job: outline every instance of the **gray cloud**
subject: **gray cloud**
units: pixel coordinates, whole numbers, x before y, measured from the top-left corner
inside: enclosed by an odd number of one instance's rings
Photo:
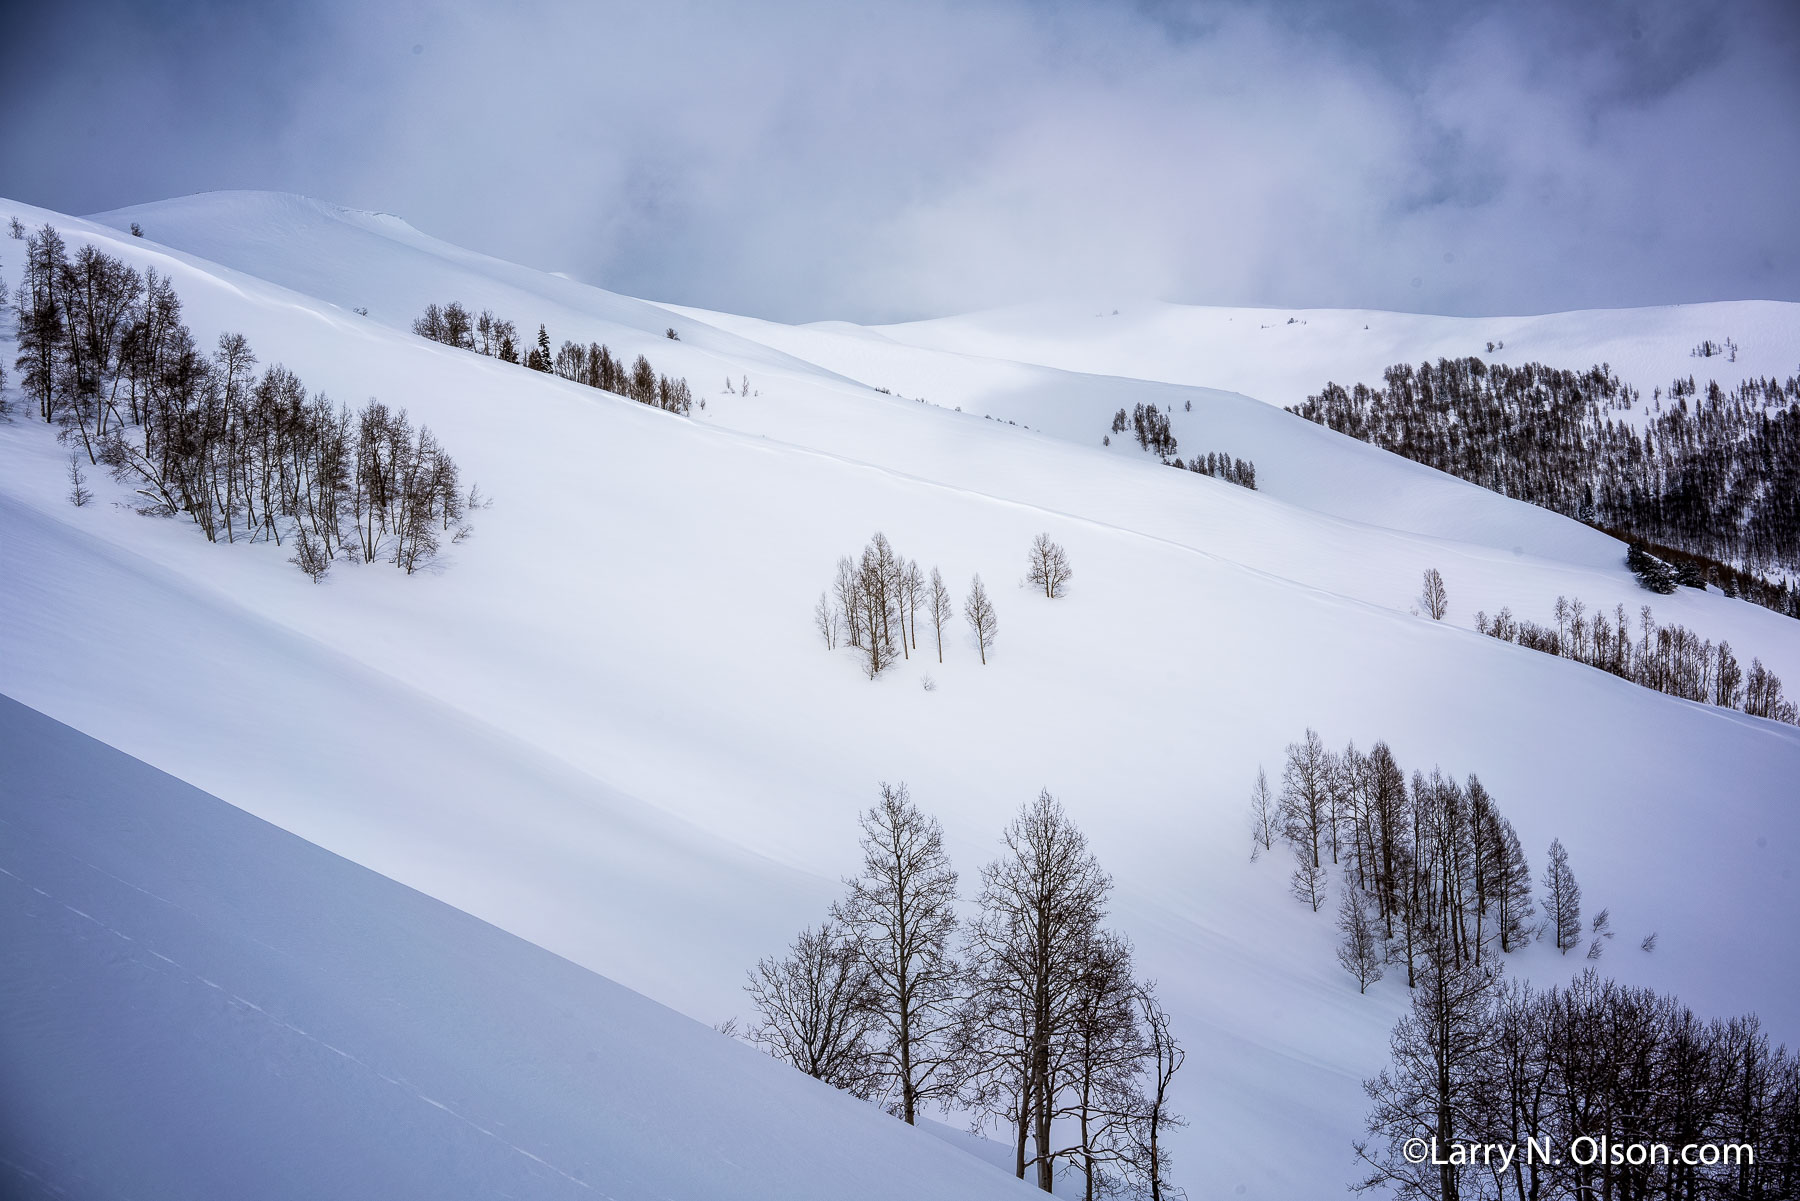
[[[65,4],[26,15],[0,55],[2,191],[65,210],[89,211],[214,187],[273,187],[393,212],[444,238],[641,295],[787,318],[893,319],[1057,295],[1292,305],[1361,305],[1473,314],[1743,297],[1800,298],[1800,72],[1800,17],[1784,0],[1705,8],[1680,2],[1336,0],[1286,4],[989,0],[753,5],[712,3],[530,5],[500,14],[480,5]]]

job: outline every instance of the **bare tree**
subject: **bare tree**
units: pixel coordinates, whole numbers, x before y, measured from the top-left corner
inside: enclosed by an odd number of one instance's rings
[[[1534,913],[1531,872],[1528,859],[1513,827],[1507,819],[1501,816],[1498,820],[1500,842],[1498,866],[1499,874],[1495,884],[1496,918],[1502,952],[1510,952],[1530,938],[1526,924]]]
[[[1383,955],[1378,930],[1361,890],[1352,884],[1346,883],[1342,890],[1338,920],[1342,940],[1337,950],[1338,961],[1357,981],[1360,993],[1366,993],[1367,987],[1383,975]]]
[[[860,578],[856,565],[847,555],[838,561],[836,577],[833,584],[833,592],[837,607],[842,616],[849,645],[859,649],[863,648],[864,640]]]
[[[999,1052],[988,1058],[990,1071],[1002,1079],[1002,1104],[988,1098],[989,1109],[1013,1121],[1016,1134],[1016,1174],[1023,1178],[1027,1167],[1035,1164],[1037,1184],[1045,1192],[1051,1191],[1057,1154],[1050,1137],[1077,1017],[1082,984],[1111,883],[1058,802],[1046,790],[1022,809],[1005,833],[1006,852],[983,869],[980,914],[971,936],[976,978],[986,999],[980,1017],[986,1044]]]
[[[1313,912],[1317,912],[1325,900],[1327,879],[1325,870],[1319,865],[1303,862],[1295,870],[1290,879],[1290,893],[1295,899],[1308,904]]]
[[[1459,958],[1441,931],[1427,943],[1425,965],[1412,996],[1411,1012],[1396,1026],[1391,1039],[1393,1066],[1364,1084],[1374,1106],[1368,1120],[1368,1132],[1386,1140],[1386,1154],[1373,1153],[1366,1143],[1356,1143],[1355,1150],[1371,1171],[1353,1187],[1357,1191],[1385,1188],[1398,1197],[1418,1201],[1457,1201],[1470,1167],[1445,1154],[1421,1163],[1406,1153],[1407,1141],[1428,1132],[1442,1149],[1481,1127],[1484,1088],[1483,1067],[1494,1037],[1489,1012],[1497,985],[1494,972]]]
[[[320,582],[329,571],[331,558],[325,551],[321,541],[313,537],[305,525],[298,526],[295,544],[295,554],[289,559],[316,583]]]
[[[943,662],[943,633],[945,624],[950,620],[954,612],[952,599],[947,587],[935,565],[930,576],[930,590],[927,605],[927,612],[933,624],[940,664]]]
[[[985,665],[986,650],[992,646],[997,632],[997,620],[993,607],[978,574],[973,577],[971,588],[963,609],[966,620],[977,639],[981,663]]]
[[[1043,589],[1047,598],[1055,598],[1061,595],[1065,585],[1073,575],[1064,550],[1059,544],[1052,541],[1046,532],[1034,538],[1030,552],[1028,578],[1029,582]]]
[[[897,559],[884,535],[878,531],[865,548],[855,568],[855,596],[859,607],[863,649],[867,658],[865,666],[866,674],[872,679],[890,664],[894,644],[892,627],[904,621],[904,610],[899,610],[897,593]],[[902,644],[904,640],[904,628],[902,624]]]
[[[833,606],[827,593],[821,592],[813,611],[815,626],[821,635],[828,650],[835,650],[837,643],[837,638],[840,622],[838,612]]]
[[[1258,858],[1262,852],[1271,849],[1279,828],[1277,807],[1267,781],[1266,772],[1259,767],[1251,798],[1251,830],[1253,839],[1252,860]]]
[[[905,636],[909,639],[911,649],[917,649],[917,616],[919,610],[926,602],[924,578],[916,560],[909,560],[899,572],[899,590],[901,606],[906,613]]]
[[[760,1015],[749,1030],[748,1039],[803,1072],[860,1097],[869,1097],[876,1084],[871,1045],[877,1024],[866,965],[846,932],[830,921],[802,931],[781,959],[763,958],[750,973],[746,988]]]
[[[1543,882],[1544,894],[1543,899],[1549,927],[1557,949],[1565,954],[1581,941],[1580,890],[1568,862],[1568,854],[1558,839],[1553,839]]]
[[[872,1036],[874,1070],[897,1091],[900,1116],[913,1125],[921,1102],[951,1094],[957,1083],[950,1068],[955,1047],[951,1035],[956,1019],[961,970],[949,948],[957,923],[955,909],[957,876],[944,852],[941,827],[913,804],[903,783],[894,788],[882,783],[879,801],[861,816],[863,873],[848,882],[847,896],[834,907],[834,916],[851,935],[868,977],[871,1008],[879,1020]]]
[[[1114,1193],[1120,1170],[1129,1170],[1135,1148],[1131,1126],[1141,1107],[1136,1086],[1146,1051],[1138,1027],[1136,1007],[1138,987],[1132,978],[1131,949],[1126,939],[1102,930],[1090,950],[1075,1007],[1075,1021],[1067,1072],[1070,1100],[1066,1108],[1078,1134],[1071,1158],[1083,1181],[1084,1201]]]
[[[1161,1138],[1167,1129],[1186,1125],[1186,1121],[1170,1109],[1168,1094],[1173,1078],[1185,1063],[1186,1051],[1172,1034],[1168,1016],[1156,996],[1154,981],[1137,985],[1136,998],[1141,1018],[1144,1062],[1147,1076],[1146,1086],[1132,1124],[1134,1163],[1149,1201],[1180,1201],[1186,1194],[1169,1183],[1166,1177],[1169,1156]]]
[[[68,500],[74,507],[83,507],[91,501],[93,495],[85,486],[85,477],[81,467],[79,454],[71,453],[69,460],[68,478],[70,485]]]
[[[1435,620],[1442,620],[1447,611],[1447,595],[1443,579],[1436,568],[1429,568],[1424,572],[1421,600],[1426,612]]]
[[[1317,732],[1308,727],[1302,742],[1289,745],[1283,775],[1281,814],[1283,833],[1292,843],[1306,865],[1315,868],[1321,865],[1321,845],[1329,834],[1330,795],[1328,785],[1329,757]]]

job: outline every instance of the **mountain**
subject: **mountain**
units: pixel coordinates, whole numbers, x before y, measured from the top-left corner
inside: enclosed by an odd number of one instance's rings
[[[270,193],[213,193],[81,219],[3,203],[0,210],[172,276],[198,338],[241,330],[259,356],[352,405],[376,396],[429,425],[494,503],[428,574],[341,565],[316,587],[272,545],[209,545],[188,522],[136,516],[125,488],[96,479],[97,505],[66,504],[67,450],[24,414],[0,429],[1,692],[230,804],[708,1024],[745,1011],[743,971],[819,916],[855,862],[855,817],[882,780],[902,781],[942,823],[967,896],[1017,807],[1045,787],[1061,798],[1117,881],[1111,923],[1131,937],[1191,1053],[1174,1101],[1192,1122],[1173,1141],[1177,1176],[1195,1195],[1316,1196],[1338,1191],[1355,1170],[1349,1146],[1406,990],[1390,978],[1363,996],[1333,962],[1331,921],[1289,900],[1281,862],[1248,863],[1248,788],[1311,725],[1332,745],[1387,739],[1404,768],[1478,774],[1519,830],[1537,870],[1553,836],[1567,847],[1591,908],[1609,907],[1621,937],[1600,966],[1620,979],[1672,990],[1706,1016],[1756,1010],[1780,1039],[1799,1029],[1794,931],[1766,917],[1798,906],[1800,730],[1686,702],[1473,632],[1477,609],[1547,621],[1558,594],[1683,623],[1800,683],[1800,624],[1719,594],[1642,592],[1612,538],[1336,435],[1278,410],[1310,389],[1505,335],[1506,352],[1581,368],[1623,346],[1612,364],[1646,390],[1673,363],[1727,371],[1686,351],[1703,337],[1739,340],[1745,366],[1800,360],[1797,306],[1719,306],[1488,320],[1138,306],[1021,310],[898,327],[784,326],[639,301],[450,247],[388,217]],[[808,612],[836,566],[878,530],[961,593],[979,572],[996,598],[1000,637],[984,668],[962,626],[872,683],[814,632]],[[455,301],[687,377],[706,404],[687,419],[412,336],[408,324],[428,303]],[[1258,491],[1170,469],[1107,432],[1113,412],[1166,405],[1182,447],[1254,459]],[[1067,547],[1076,573],[1069,596],[1052,602],[1019,586],[1031,537],[1045,530]],[[1509,959],[1509,970],[1549,982],[1583,967],[1540,943]],[[1441,624],[1412,612],[1424,569],[1442,571],[1451,605]],[[17,280],[23,243],[0,240],[0,271]]]

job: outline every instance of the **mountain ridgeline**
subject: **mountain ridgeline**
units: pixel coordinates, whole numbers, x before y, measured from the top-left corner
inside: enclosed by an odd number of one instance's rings
[[[1708,583],[1792,617],[1800,614],[1800,377],[1748,379],[1729,391],[1713,380],[1701,389],[1691,375],[1653,392],[1647,412],[1641,395],[1602,364],[1578,372],[1533,363],[1511,366],[1470,358],[1388,367],[1382,387],[1328,385],[1288,411],[1509,497],[1540,505],[1630,540],[1651,542],[1668,557],[1690,556],[1689,583]]]

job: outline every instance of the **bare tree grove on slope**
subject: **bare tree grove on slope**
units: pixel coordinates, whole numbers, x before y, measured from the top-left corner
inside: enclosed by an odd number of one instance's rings
[[[427,427],[413,428],[405,413],[373,400],[355,414],[307,391],[296,374],[277,364],[256,375],[257,358],[242,334],[223,333],[210,356],[199,349],[181,317],[181,303],[168,279],[136,270],[86,244],[70,255],[58,231],[47,225],[27,239],[27,269],[17,291],[19,367],[38,414],[88,459],[134,487],[140,512],[189,516],[209,540],[295,542],[293,561],[317,581],[338,557],[370,563],[383,558],[410,574],[435,558],[445,537],[455,542],[469,534],[464,515],[479,504],[474,491],[464,496],[456,464]]]
[[[1183,1121],[1169,1106],[1169,1086],[1186,1059],[1151,984],[1135,979],[1130,943],[1102,925],[1111,882],[1060,805],[1047,791],[1023,808],[1004,834],[1002,854],[982,870],[976,921],[962,927],[955,911],[956,875],[943,851],[941,830],[912,801],[904,786],[881,785],[879,801],[861,816],[863,870],[849,881],[828,922],[801,935],[783,958],[760,962],[746,987],[759,1012],[749,1037],[779,1058],[913,1122],[927,1103],[974,1112],[1007,1132],[1014,1150],[1014,1172],[1049,1192],[1060,1175],[1078,1177],[1086,1197],[1133,1195],[1159,1201],[1181,1195],[1168,1182],[1167,1133]]]

